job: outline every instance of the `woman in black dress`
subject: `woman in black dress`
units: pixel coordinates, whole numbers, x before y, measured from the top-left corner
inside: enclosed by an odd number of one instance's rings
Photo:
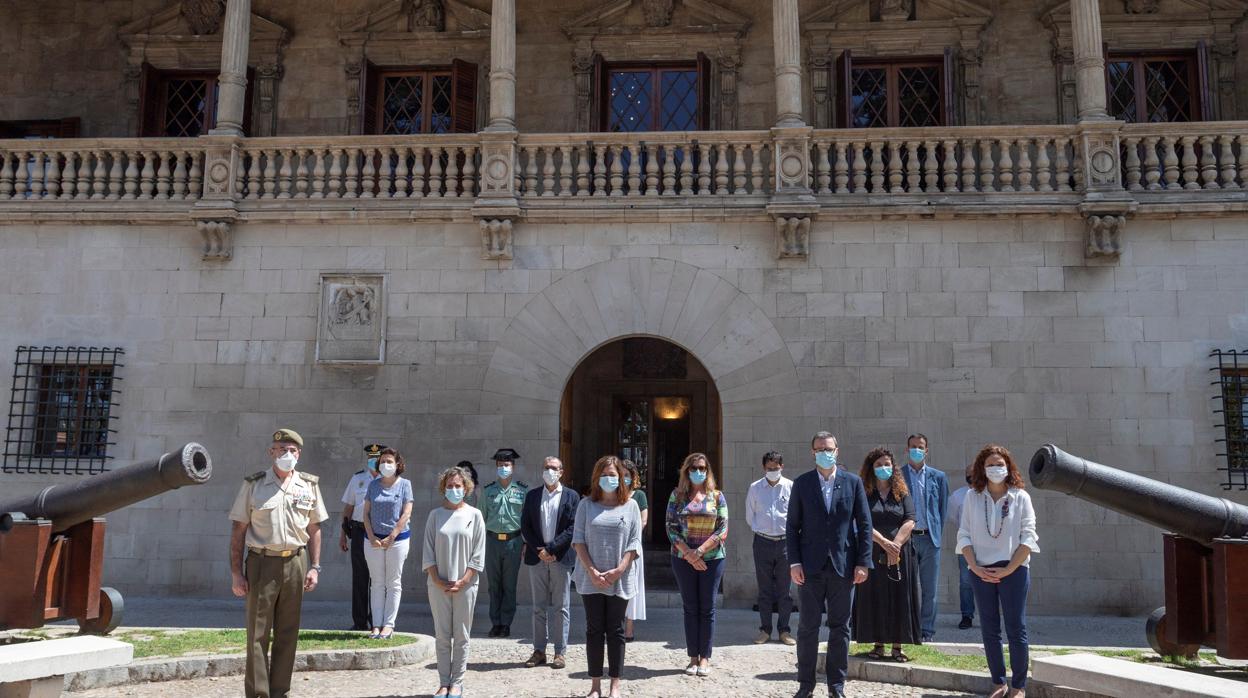
[[[866,582],[857,587],[853,627],[856,641],[873,643],[874,647],[868,656],[873,659],[883,659],[885,643],[891,643],[893,661],[905,662],[910,660],[902,650],[901,644],[921,644],[919,612],[920,608],[916,558],[913,546],[907,543],[915,523],[913,504],[902,473],[894,464],[893,455],[886,448],[876,447],[866,457],[859,473],[868,495],[873,531],[872,559],[875,566]]]

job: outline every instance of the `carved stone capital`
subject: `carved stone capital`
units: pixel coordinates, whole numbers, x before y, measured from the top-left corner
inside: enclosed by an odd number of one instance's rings
[[[483,218],[479,220],[482,239],[482,258],[489,260],[509,260],[513,258],[512,236],[513,222],[511,218]]]

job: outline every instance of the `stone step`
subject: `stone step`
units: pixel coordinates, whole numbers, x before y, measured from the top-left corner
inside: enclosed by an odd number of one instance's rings
[[[1069,687],[1115,698],[1138,698],[1145,696],[1152,698],[1241,698],[1248,694],[1248,684],[1241,682],[1181,670],[1155,666],[1121,659],[1083,653],[1032,659],[1032,675],[1038,681]]]

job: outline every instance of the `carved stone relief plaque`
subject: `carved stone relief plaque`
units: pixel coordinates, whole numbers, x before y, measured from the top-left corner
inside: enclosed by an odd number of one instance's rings
[[[384,308],[385,292],[385,276],[381,274],[326,273],[321,275],[321,294],[317,337],[316,360],[321,363],[384,363],[386,314]]]

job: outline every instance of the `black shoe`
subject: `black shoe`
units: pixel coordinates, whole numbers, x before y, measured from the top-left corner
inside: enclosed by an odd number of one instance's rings
[[[499,637],[510,637],[510,625],[501,625],[499,632]]]
[[[829,691],[829,698],[845,698],[845,695],[842,689],[830,688]]]
[[[973,624],[973,618],[970,616],[963,616],[957,628],[964,630],[972,628]]]
[[[493,625],[488,633],[488,637],[494,638],[495,637],[499,637],[501,634],[501,626],[497,625]]]
[[[812,687],[803,686],[798,689],[797,693],[794,694],[794,698],[813,698],[814,692],[814,688]]]

